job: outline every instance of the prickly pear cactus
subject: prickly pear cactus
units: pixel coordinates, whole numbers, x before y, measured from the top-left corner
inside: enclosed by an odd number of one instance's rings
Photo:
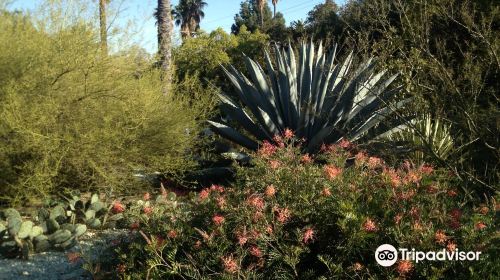
[[[12,208],[6,209],[0,212],[0,255],[8,257],[22,257],[27,260],[32,252],[43,252],[49,250],[65,250],[75,245],[79,238],[86,232],[88,228],[97,229],[108,227],[115,227],[119,221],[123,221],[124,217],[123,213],[118,213],[114,214],[111,210],[112,206],[100,200],[98,194],[93,194],[90,199],[86,200],[74,195],[70,198],[66,198],[66,202],[58,204],[49,209],[42,208],[32,215],[32,220],[23,221],[22,217],[18,211]]]

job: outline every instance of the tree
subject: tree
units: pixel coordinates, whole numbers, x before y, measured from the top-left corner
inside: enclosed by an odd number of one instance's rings
[[[264,25],[264,16],[263,11],[265,6],[267,6],[267,4],[266,0],[257,0],[257,5],[259,9],[260,14],[261,26],[263,29]]]
[[[319,40],[328,41],[340,35],[340,22],[339,18],[337,14],[338,10],[338,6],[331,0],[327,0],[322,4],[316,5],[308,14],[306,21],[308,28],[309,33],[315,40]]]
[[[107,33],[106,12],[106,6],[109,2],[109,0],[99,0],[99,16],[100,22],[99,20],[100,26],[100,36],[101,48],[104,55],[108,54],[107,53]]]
[[[241,3],[239,13],[235,15],[235,22],[231,28],[233,34],[238,34],[241,26],[245,25],[248,31],[253,32],[257,30],[270,35],[270,39],[274,41],[283,42],[288,39],[287,34],[288,34],[284,18],[282,13],[277,12],[274,18],[273,18],[271,9],[265,0],[261,10],[261,8],[259,0],[246,0]]]
[[[307,36],[306,24],[301,20],[296,20],[298,21],[293,21],[290,25],[289,30],[291,38],[296,42],[298,42],[306,38]]]
[[[172,12],[175,19],[175,24],[181,27],[181,34],[183,39],[188,36],[192,36],[194,32],[199,29],[201,20],[204,18],[204,14],[203,10],[207,5],[207,3],[201,0],[181,0]]]
[[[273,8],[273,17],[276,17],[276,8],[278,1],[279,0],[272,0]]]
[[[158,0],[156,10],[154,16],[156,18],[157,30],[157,34],[159,53],[160,60],[161,78],[164,82],[163,94],[166,95],[168,90],[168,86],[171,81],[170,65],[171,67],[171,46],[172,24],[170,5],[170,0]]]

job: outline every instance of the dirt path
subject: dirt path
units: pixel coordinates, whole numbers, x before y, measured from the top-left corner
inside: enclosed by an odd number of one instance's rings
[[[58,252],[54,251],[41,253],[32,255],[30,260],[10,259],[5,259],[0,257],[0,280],[21,280],[25,279],[48,280],[75,280],[92,279],[90,274],[82,268],[83,260],[81,259],[71,262],[68,257],[68,253],[77,253],[82,254],[83,258],[95,261],[99,255],[104,254],[110,250],[111,241],[127,234],[128,230],[106,230],[98,233],[92,232],[87,232],[80,240],[78,245],[65,252]]]

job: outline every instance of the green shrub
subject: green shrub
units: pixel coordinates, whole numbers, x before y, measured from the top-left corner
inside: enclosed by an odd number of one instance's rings
[[[300,153],[299,142],[288,134],[276,147],[266,142],[254,156],[253,167],[238,168],[238,182],[232,187],[212,186],[189,198],[167,203],[141,202],[131,208],[133,235],[132,240],[126,241],[116,248],[119,258],[115,265],[122,279],[148,278],[159,279],[170,277],[176,279],[314,279],[349,278],[363,279],[424,278],[438,279],[448,277],[459,279],[477,279],[498,276],[498,265],[494,258],[496,246],[494,217],[498,207],[493,199],[489,205],[474,205],[467,202],[456,187],[456,180],[445,170],[434,169],[429,165],[413,166],[409,162],[394,168],[386,165],[382,159],[367,155],[345,140],[337,145],[324,146],[321,153],[314,157]],[[423,251],[454,250],[458,248],[462,251],[482,251],[481,260],[476,262],[412,262],[400,261],[390,269],[379,266],[374,259],[375,248],[386,243],[402,248],[413,248]]]
[[[206,118],[205,113],[210,110],[209,99],[199,93],[185,92],[182,84],[172,86],[174,92],[168,96],[163,96],[158,72],[150,67],[153,61],[133,48],[104,57],[99,50],[98,35],[90,25],[75,19],[73,23],[62,27],[34,27],[35,19],[5,13],[0,18],[0,104],[0,156],[2,169],[0,173],[1,203],[23,204],[66,189],[82,190],[112,188],[128,192],[139,185],[131,179],[134,170],[155,171],[179,174],[195,165],[190,154],[197,138],[198,125]]]
[[[433,117],[449,120],[451,125],[450,133],[458,151],[453,151],[447,159],[447,164],[452,165],[466,182],[475,181],[474,185],[469,183],[467,188],[476,190],[478,194],[498,190],[499,136],[499,128],[497,119],[498,111],[498,92],[500,77],[500,61],[498,56],[500,49],[500,31],[498,24],[500,17],[500,6],[491,0],[471,1],[452,0],[400,1],[378,0],[365,0],[361,1],[350,1],[341,9],[340,16],[348,36],[343,41],[348,46],[355,46],[369,56],[376,54],[389,70],[400,72],[408,91],[420,101],[410,110],[425,114],[430,113]]]

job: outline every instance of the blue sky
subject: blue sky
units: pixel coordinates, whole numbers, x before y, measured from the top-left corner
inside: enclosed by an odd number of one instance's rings
[[[152,16],[158,0],[112,0],[110,5],[113,10],[118,11],[118,15],[113,23],[113,27],[119,27],[127,29],[134,41],[151,53],[155,52],[156,48],[156,30]],[[200,24],[203,30],[210,31],[220,27],[229,32],[235,16],[239,11],[241,0],[204,0],[209,4],[205,9],[205,17]],[[283,13],[285,17],[287,25],[292,21],[300,19],[304,20],[311,9],[316,5],[326,0],[280,0],[277,6],[277,10]],[[32,10],[37,8],[43,0],[16,0],[8,7],[11,9]],[[91,0],[89,5],[94,5],[97,12],[97,0]],[[336,0],[335,2],[340,5],[346,0]],[[172,0],[173,5],[177,4],[179,0]],[[271,7],[271,1],[268,2]]]

